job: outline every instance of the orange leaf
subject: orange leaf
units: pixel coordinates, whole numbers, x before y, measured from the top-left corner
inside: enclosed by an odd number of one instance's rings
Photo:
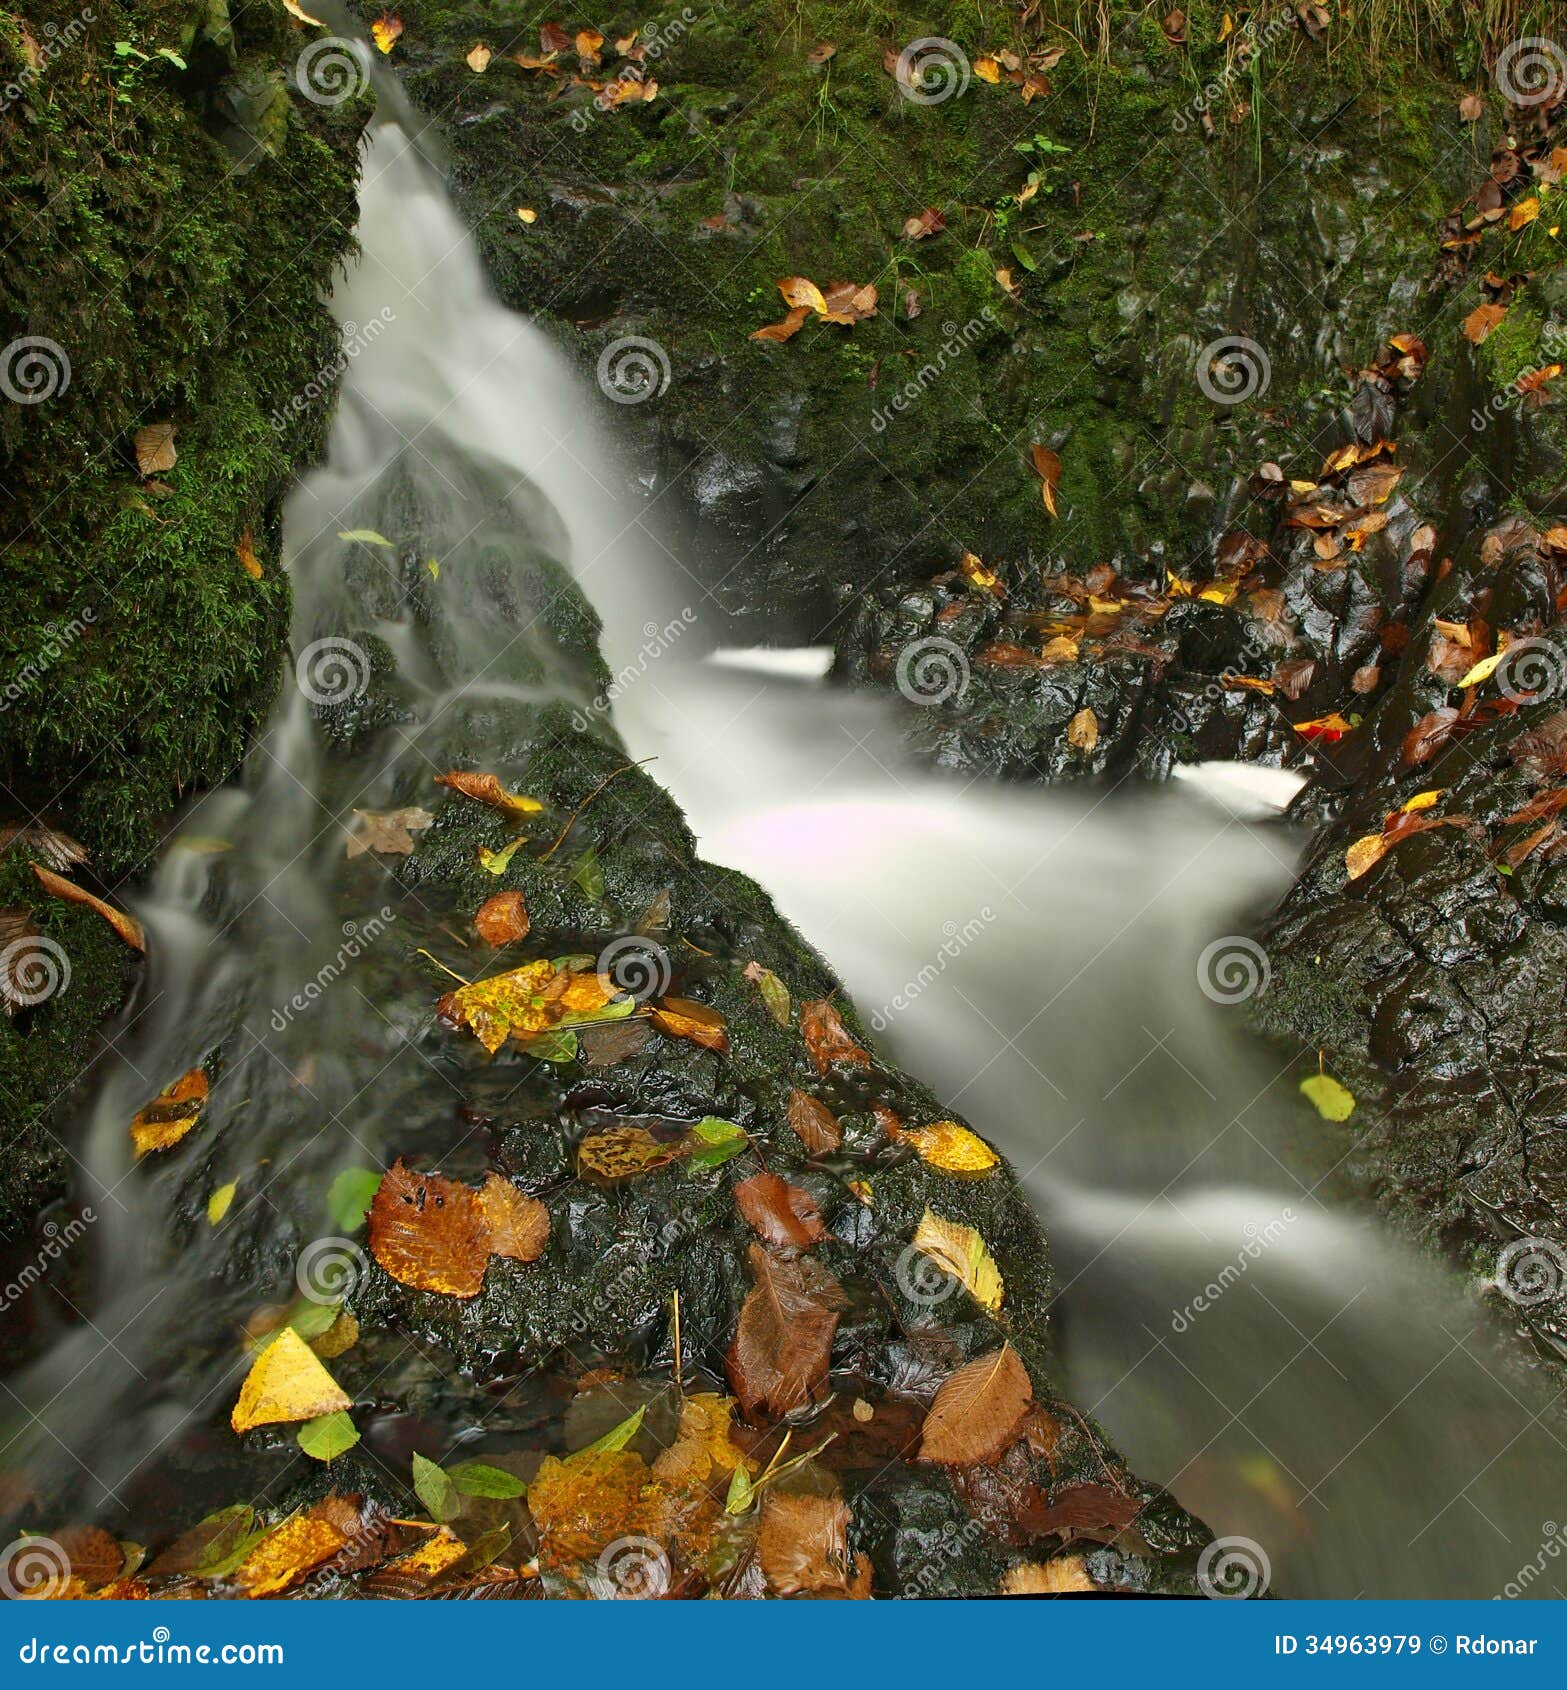
[[[543,1203],[517,1189],[511,1182],[495,1172],[489,1172],[479,1194],[479,1201],[489,1233],[488,1253],[525,1262],[537,1260],[547,1245],[550,1229],[550,1214]]]
[[[182,1139],[195,1125],[208,1099],[209,1082],[203,1069],[190,1070],[139,1111],[129,1127],[136,1156],[168,1148]]]
[[[786,1106],[789,1124],[809,1153],[814,1156],[839,1149],[842,1141],[842,1130],[838,1119],[824,1103],[795,1087],[789,1093]]]
[[[30,866],[43,889],[60,900],[89,908],[102,917],[128,946],[142,952],[146,950],[145,935],[140,923],[132,916],[116,909],[68,880],[33,861]]]
[[[812,1063],[818,1074],[825,1075],[833,1062],[841,1062],[869,1067],[871,1063],[870,1053],[857,1043],[847,1031],[838,1012],[828,999],[803,1002],[800,1008],[800,1027]]]
[[[652,1007],[650,1014],[655,1025],[669,1036],[685,1039],[714,1051],[725,1051],[728,1047],[724,1020],[718,1012],[703,1004],[679,997],[665,997]]]
[[[530,928],[530,921],[522,893],[516,889],[500,893],[487,900],[474,915],[474,925],[481,938],[487,943],[498,948],[514,942],[526,936]]]
[[[479,1294],[489,1253],[489,1226],[478,1194],[466,1186],[439,1175],[418,1175],[399,1158],[383,1177],[370,1210],[369,1243],[374,1258],[391,1277],[414,1288],[465,1298]]]

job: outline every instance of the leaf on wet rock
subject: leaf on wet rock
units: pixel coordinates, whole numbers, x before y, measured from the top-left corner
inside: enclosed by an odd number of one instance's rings
[[[289,1517],[263,1537],[235,1573],[235,1580],[252,1599],[274,1596],[292,1586],[336,1554],[349,1539],[337,1523],[314,1510]]]
[[[944,1172],[965,1176],[980,1176],[999,1166],[1000,1159],[995,1151],[976,1134],[954,1121],[942,1120],[922,1127],[904,1129],[901,1136],[912,1145],[922,1160]]]
[[[1001,1581],[998,1593],[1004,1596],[1023,1596],[1086,1593],[1094,1592],[1098,1588],[1088,1574],[1086,1558],[1080,1554],[1071,1554],[1058,1557],[1048,1562],[1025,1562],[1010,1568]]]
[[[352,1167],[340,1171],[334,1178],[327,1194],[327,1209],[332,1221],[340,1230],[350,1232],[363,1225],[383,1177],[377,1170],[360,1167]]]
[[[1033,1400],[1033,1384],[1015,1349],[1005,1344],[1000,1351],[977,1358],[949,1377],[940,1388],[924,1423],[919,1459],[953,1467],[992,1462],[1017,1437]]]
[[[131,1123],[129,1129],[136,1157],[169,1148],[180,1141],[196,1124],[208,1100],[209,1082],[203,1069],[196,1068],[187,1072],[141,1109]]]
[[[176,465],[177,453],[173,441],[177,426],[169,421],[146,425],[138,430],[133,438],[133,446],[139,473],[144,478],[170,470]]]
[[[258,1355],[241,1387],[239,1397],[230,1417],[233,1431],[243,1433],[263,1425],[310,1420],[351,1407],[353,1403],[301,1337],[288,1326]]]
[[[478,848],[478,859],[481,867],[492,875],[499,876],[505,872],[514,856],[527,842],[526,837],[520,836],[497,851],[483,846]]]
[[[1068,723],[1066,736],[1069,744],[1075,749],[1085,754],[1091,754],[1097,746],[1099,739],[1099,724],[1095,711],[1086,707],[1077,712]]]
[[[514,816],[540,813],[544,807],[538,800],[508,791],[496,774],[474,771],[452,771],[435,777],[435,782],[477,802],[482,802]]]
[[[680,1038],[717,1052],[727,1051],[728,1043],[723,1016],[705,1004],[679,997],[666,996],[653,1006],[650,1012],[654,1025],[668,1036]]]
[[[254,1529],[255,1515],[251,1505],[239,1502],[210,1514],[181,1535],[151,1562],[146,1570],[149,1576],[161,1577],[189,1574],[199,1577],[215,1577],[242,1561],[264,1534]]]
[[[127,946],[143,953],[147,949],[142,925],[133,917],[113,907],[74,883],[33,861],[29,866],[43,890],[59,900],[88,908],[105,920]]]
[[[606,1067],[623,1063],[640,1052],[654,1036],[651,1026],[646,1020],[636,1019],[595,1025],[583,1028],[579,1036],[583,1062],[590,1068]]]
[[[913,242],[929,238],[944,231],[946,227],[945,217],[937,208],[927,207],[921,213],[906,218],[901,231],[903,240]]]
[[[237,1183],[229,1182],[214,1190],[209,1196],[206,1207],[206,1214],[209,1225],[216,1227],[223,1221],[230,1209],[237,1190]]]
[[[842,1141],[842,1128],[836,1116],[823,1102],[796,1088],[790,1091],[787,1101],[787,1112],[789,1124],[809,1153],[814,1156],[838,1150]]]
[[[1300,1091],[1313,1105],[1324,1119],[1338,1123],[1348,1119],[1356,1107],[1356,1098],[1339,1082],[1324,1072],[1304,1078],[1299,1085]]]
[[[308,1340],[311,1348],[321,1360],[331,1360],[353,1348],[358,1341],[359,1327],[356,1317],[349,1310],[341,1309],[326,1330]]]
[[[495,1172],[489,1172],[479,1195],[480,1204],[489,1230],[488,1253],[528,1263],[539,1259],[548,1243],[550,1228],[549,1212],[542,1202],[518,1190],[511,1182]]]
[[[825,1388],[832,1341],[845,1300],[842,1287],[832,1275],[808,1257],[785,1258],[752,1243],[748,1256],[755,1284],[743,1304],[737,1329],[726,1356],[727,1374],[736,1396],[749,1416],[761,1407],[778,1416],[818,1399]]]
[[[767,1243],[787,1248],[806,1249],[828,1235],[810,1193],[772,1173],[762,1173],[735,1184],[734,1195],[741,1214],[753,1231]]]
[[[615,1183],[653,1172],[679,1161],[690,1152],[686,1140],[660,1141],[644,1126],[612,1127],[585,1137],[577,1147],[578,1176],[606,1183]]]
[[[401,18],[395,13],[383,11],[370,25],[372,36],[377,49],[383,54],[389,54],[402,34],[404,27]]]
[[[464,986],[439,998],[436,1014],[450,1025],[467,1028],[492,1055],[510,1036],[525,1041],[560,1026],[575,1026],[628,1014],[636,1007],[630,996],[622,996],[608,974],[583,972],[542,959]]]
[[[828,999],[819,999],[802,1003],[800,1010],[800,1027],[812,1065],[819,1075],[825,1075],[833,1062],[840,1062],[867,1067],[871,1065],[871,1056],[847,1031],[839,1013]]]
[[[472,72],[481,74],[486,71],[493,56],[492,49],[482,43],[476,43],[465,56],[465,61]]]
[[[435,1462],[414,1451],[412,1457],[412,1482],[415,1493],[432,1518],[440,1524],[454,1520],[464,1509],[463,1496],[449,1475]]]
[[[914,1234],[912,1245],[962,1284],[973,1298],[992,1313],[1000,1312],[1003,1300],[1004,1287],[1002,1277],[980,1234],[968,1225],[941,1217],[927,1207]]]
[[[657,1503],[652,1473],[641,1457],[628,1450],[581,1452],[566,1458],[546,1457],[529,1486],[527,1506],[540,1535],[540,1562],[547,1567],[595,1560],[611,1544],[625,1537],[646,1537],[651,1504]]]
[[[496,948],[501,948],[526,936],[530,928],[530,920],[522,893],[516,889],[497,894],[482,905],[473,918],[476,931],[485,942]]]
[[[346,838],[346,857],[353,859],[372,851],[382,854],[412,854],[415,844],[412,833],[429,827],[435,819],[432,813],[418,806],[411,806],[384,813],[367,812],[355,809],[352,814],[356,817],[353,831]]]
[[[681,1414],[675,1440],[656,1457],[652,1468],[657,1477],[667,1483],[684,1486],[707,1484],[715,1476],[752,1473],[758,1465],[736,1446],[732,1438],[733,1400],[718,1393],[700,1392],[687,1395],[681,1403]]]
[[[305,1422],[296,1435],[296,1442],[305,1454],[319,1461],[328,1462],[345,1453],[359,1442],[360,1435],[347,1411],[339,1410]]]
[[[718,1117],[705,1117],[690,1128],[685,1141],[689,1149],[689,1165],[693,1168],[704,1169],[719,1166],[742,1153],[749,1143],[746,1133],[735,1123]]]
[[[747,963],[742,977],[756,985],[769,1015],[779,1026],[788,1029],[792,1020],[792,1001],[788,989],[778,975],[755,960]]]
[[[1370,870],[1386,854],[1390,842],[1382,832],[1360,837],[1348,846],[1345,853],[1345,865],[1349,880],[1355,880]]]
[[[489,1228],[479,1194],[465,1185],[438,1175],[419,1175],[399,1158],[383,1178],[370,1211],[369,1245],[374,1258],[393,1279],[415,1288],[463,1298],[476,1296],[481,1289],[489,1253]]]
[[[1058,517],[1058,512],[1055,494],[1062,472],[1062,465],[1058,453],[1038,442],[1031,444],[1029,450],[1031,467],[1040,478],[1042,498],[1045,509],[1051,517]]]
[[[758,1559],[770,1589],[778,1596],[813,1595],[848,1591],[852,1574],[861,1569],[851,1569],[847,1540],[850,1511],[840,1496],[769,1492],[765,1499],[756,1545]]]

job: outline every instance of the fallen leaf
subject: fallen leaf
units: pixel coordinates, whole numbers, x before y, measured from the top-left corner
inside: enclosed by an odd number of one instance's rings
[[[1507,654],[1505,648],[1477,662],[1464,673],[1455,684],[1459,689],[1480,685],[1494,673]]]
[[[1538,196],[1530,195],[1514,203],[1510,210],[1507,221],[1509,231],[1517,231],[1536,220],[1540,212],[1540,202]]]
[[[830,42],[822,42],[810,49],[806,55],[806,63],[813,66],[818,66],[830,60],[837,52],[837,44]]]
[[[669,1166],[689,1155],[689,1147],[684,1140],[664,1141],[657,1138],[645,1127],[628,1125],[610,1128],[589,1135],[582,1140],[577,1149],[577,1167],[579,1176],[611,1184],[650,1173]]]
[[[1000,599],[1007,598],[1006,589],[999,575],[986,567],[978,555],[965,549],[960,557],[959,568],[971,587]]]
[[[1039,443],[1032,443],[1029,449],[1031,466],[1040,477],[1042,497],[1045,508],[1052,518],[1058,516],[1055,493],[1062,471],[1061,461],[1057,453]]]
[[[482,74],[487,68],[493,56],[492,49],[482,43],[476,43],[469,51],[466,56],[465,61],[473,72]]]
[[[489,1232],[488,1253],[526,1263],[538,1260],[547,1245],[550,1232],[550,1214],[542,1202],[520,1191],[511,1182],[495,1172],[489,1172],[479,1194],[480,1207]]]
[[[798,1088],[791,1088],[787,1100],[787,1114],[790,1125],[810,1155],[814,1156],[838,1150],[842,1141],[842,1129],[837,1117],[824,1103]]]
[[[904,1129],[901,1136],[912,1145],[922,1160],[944,1172],[968,1176],[984,1175],[999,1165],[1000,1158],[986,1142],[970,1130],[951,1120],[941,1120],[922,1127]]]
[[[819,1075],[825,1075],[834,1062],[865,1066],[871,1066],[871,1055],[851,1037],[846,1029],[839,1013],[828,999],[819,999],[802,1003],[800,1009],[800,1027],[812,1065]]]
[[[465,1185],[438,1175],[419,1175],[399,1158],[383,1177],[370,1210],[369,1243],[372,1256],[393,1279],[415,1288],[463,1298],[479,1294],[489,1254],[490,1230],[479,1194]]]
[[[347,1411],[339,1410],[311,1420],[302,1425],[296,1435],[296,1441],[300,1449],[313,1459],[327,1463],[345,1453],[360,1442],[360,1435]]]
[[[655,1458],[652,1471],[663,1481],[689,1487],[708,1483],[713,1476],[726,1476],[738,1471],[750,1475],[758,1465],[732,1441],[733,1400],[716,1392],[696,1392],[684,1397],[675,1441]]]
[[[38,855],[50,868],[65,873],[88,860],[88,852],[78,841],[44,823],[35,821],[26,823],[0,823],[0,853],[14,846]]]
[[[478,859],[481,867],[497,877],[504,873],[519,849],[528,841],[520,836],[498,851],[481,846],[478,850]]]
[[[1354,1096],[1334,1078],[1324,1073],[1307,1076],[1300,1083],[1299,1088],[1323,1118],[1333,1122],[1341,1122],[1348,1119],[1357,1104]]]
[[[173,442],[176,424],[166,422],[146,425],[138,430],[132,440],[139,473],[144,478],[170,470],[175,466],[177,455]]]
[[[1092,754],[1099,740],[1099,726],[1097,717],[1091,708],[1083,707],[1071,718],[1067,730],[1067,740],[1074,748],[1086,754]]]
[[[1006,1344],[1000,1351],[974,1359],[943,1382],[924,1421],[919,1459],[956,1467],[991,1462],[1015,1439],[1034,1400],[1032,1382],[1017,1352]]]
[[[944,215],[937,208],[927,207],[924,211],[906,219],[902,227],[902,239],[912,242],[926,239],[945,230],[946,222]]]
[[[1346,848],[1345,864],[1349,879],[1354,880],[1366,873],[1385,855],[1389,847],[1389,842],[1383,833],[1377,833],[1360,837]]]
[[[217,1227],[227,1215],[237,1191],[237,1183],[229,1182],[217,1188],[210,1195],[205,1209],[209,1225]]]
[[[753,1243],[749,1248],[749,1261],[755,1282],[742,1307],[739,1322],[726,1357],[727,1374],[736,1396],[749,1416],[759,1408],[779,1416],[818,1399],[825,1388],[830,1350],[844,1300],[842,1288],[834,1277],[808,1257],[782,1258]]]
[[[353,815],[357,818],[353,832],[348,835],[345,842],[346,858],[353,859],[372,851],[382,854],[411,854],[415,844],[412,833],[429,827],[435,819],[432,813],[417,806],[410,806],[384,813],[377,813],[354,810]]]
[[[481,939],[493,947],[499,948],[517,941],[526,936],[530,928],[530,920],[522,893],[516,889],[497,894],[486,901],[473,916],[474,926]]]
[[[1468,93],[1461,98],[1458,105],[1458,111],[1461,122],[1475,123],[1484,113],[1484,101],[1482,96],[1476,93]]]
[[[807,1249],[828,1235],[815,1204],[808,1192],[771,1173],[762,1173],[735,1184],[734,1195],[741,1214],[753,1231],[767,1243],[786,1248]]]
[[[752,340],[768,342],[785,342],[794,336],[811,313],[807,306],[798,306],[791,309],[781,321],[767,325],[753,332],[750,336]]]
[[[512,970],[471,983],[441,997],[436,1006],[438,1016],[450,1025],[467,1028],[492,1055],[510,1036],[524,1041],[551,1030],[621,1017],[635,1009],[635,999],[622,995],[608,974],[581,972],[541,959]]]
[[[255,551],[252,530],[247,527],[242,533],[235,547],[236,555],[241,565],[253,579],[262,579],[264,571]]]
[[[823,294],[816,284],[806,277],[794,276],[779,279],[776,284],[786,304],[792,308],[803,308],[824,316],[827,308]]]
[[[252,1600],[282,1593],[338,1552],[348,1540],[347,1535],[338,1525],[312,1512],[288,1517],[264,1537],[234,1574],[235,1580]]]
[[[1094,1592],[1098,1588],[1088,1574],[1086,1558],[1081,1553],[1058,1557],[1048,1562],[1021,1563],[1009,1569],[1002,1580],[998,1593],[1004,1596],[1028,1596]]]
[[[296,0],[282,0],[285,11],[301,22],[317,27],[325,27],[322,21],[306,13],[299,5]]]
[[[371,33],[377,49],[383,54],[389,54],[403,31],[404,26],[399,16],[394,13],[384,12],[371,23]]]
[[[927,1207],[913,1236],[912,1245],[962,1284],[973,1298],[992,1313],[998,1313],[1002,1305],[1004,1288],[1002,1277],[980,1234],[972,1227],[937,1215]]]
[[[70,881],[32,860],[30,866],[41,887],[51,895],[63,901],[89,908],[102,917],[128,946],[143,953],[147,949],[142,925],[132,916],[113,907]]]
[[[650,1018],[657,1028],[669,1036],[687,1040],[708,1049],[720,1052],[727,1050],[728,1042],[723,1018],[716,1010],[695,1001],[678,997],[666,997],[650,1007]]]
[[[792,1024],[792,1001],[788,989],[776,973],[753,960],[743,969],[743,977],[757,986],[765,1007],[776,1024],[786,1029]]]
[[[515,211],[516,217],[526,225],[532,225],[537,221],[538,213],[535,208],[528,206],[518,206]]]
[[[983,54],[976,57],[973,63],[973,72],[978,79],[990,85],[998,85],[1001,79],[1002,69],[995,55]]]
[[[436,784],[447,787],[473,800],[489,804],[509,814],[520,816],[542,812],[543,805],[535,799],[507,791],[496,774],[471,771],[452,771],[435,777]]]
[[[1482,343],[1487,337],[1506,317],[1506,307],[1489,301],[1476,307],[1465,317],[1461,326],[1465,338],[1477,345]]]
[[[241,1434],[263,1425],[310,1420],[352,1407],[351,1400],[292,1327],[285,1327],[255,1360],[243,1384],[231,1417],[232,1430]]]
[[[778,1596],[811,1595],[847,1590],[850,1573],[847,1533],[850,1511],[840,1496],[770,1492],[766,1495],[756,1541],[756,1554],[769,1588]]]
[[[209,1093],[208,1078],[202,1069],[194,1068],[167,1087],[158,1097],[143,1107],[132,1121],[129,1129],[136,1157],[168,1148],[180,1141],[196,1124],[206,1104]]]

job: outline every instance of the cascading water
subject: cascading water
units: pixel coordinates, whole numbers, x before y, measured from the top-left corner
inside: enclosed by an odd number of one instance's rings
[[[547,696],[590,703],[596,679],[566,656],[552,571],[563,560],[603,616],[620,733],[686,808],[710,858],[752,872],[834,963],[893,1051],[1009,1153],[1047,1221],[1062,1286],[1054,1312],[1068,1385],[1149,1476],[1163,1479],[1218,1532],[1255,1538],[1271,1556],[1275,1588],[1298,1595],[1488,1595],[1540,1560],[1529,1594],[1562,1594],[1550,1541],[1567,1495],[1567,1452],[1546,1393],[1500,1361],[1480,1305],[1366,1218],[1333,1206],[1334,1174],[1347,1132],[1304,1124],[1293,1088],[1301,1066],[1244,1039],[1220,1000],[1244,987],[1210,945],[1288,883],[1297,843],[1278,826],[1253,827],[1183,791],[1107,795],[965,787],[909,767],[883,704],[695,660],[719,629],[654,642],[647,631],[692,626],[703,598],[656,537],[657,504],[632,506],[580,388],[538,329],[493,301],[467,233],[401,128],[381,124],[366,160],[359,264],[333,300],[351,350],[328,459],[290,501],[286,538],[296,595],[296,679],[239,785],[211,794],[188,815],[139,911],[150,931],[149,979],[116,1045],[124,1057],[71,1128],[79,1198],[98,1214],[84,1323],[36,1336],[5,1465],[22,1454],[87,1511],[134,1514],[238,1485],[236,1459],[198,1431],[240,1370],[233,1338],[258,1299],[293,1276],[334,1170],[416,1148],[438,1158],[452,1089],[417,1046],[428,995],[362,936],[394,920],[433,944],[437,921],[387,879],[385,899],[343,875],[351,812],[391,810],[460,758],[502,765],[513,719]],[[221,1049],[227,1110],[243,1112],[209,1154],[132,1171],[124,1124],[160,1085]],[[235,1206],[222,1232],[176,1221],[232,1180]],[[368,752],[324,756],[322,736],[381,723]],[[417,531],[419,556],[363,537]],[[266,1476],[246,1467],[244,1493],[265,1494]]]

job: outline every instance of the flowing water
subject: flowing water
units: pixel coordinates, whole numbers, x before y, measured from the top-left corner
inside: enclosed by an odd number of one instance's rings
[[[1289,883],[1300,840],[1190,790],[1079,793],[966,785],[911,766],[885,703],[833,691],[780,663],[703,661],[724,637],[659,529],[659,487],[629,489],[597,403],[539,329],[492,300],[473,246],[434,175],[396,124],[379,124],[366,162],[359,263],[332,301],[352,350],[326,464],[301,484],[286,512],[299,675],[238,784],[210,795],[185,817],[139,910],[150,931],[148,978],[89,1102],[69,1125],[78,1202],[96,1214],[69,1324],[32,1312],[28,1365],[10,1380],[16,1431],[0,1465],[24,1456],[87,1510],[125,1518],[178,1506],[194,1471],[217,1500],[238,1476],[226,1444],[193,1431],[235,1387],[234,1336],[268,1271],[286,1284],[332,1172],[416,1148],[439,1159],[452,1088],[419,1050],[414,1020],[426,1002],[372,941],[393,920],[423,931],[418,899],[343,894],[343,842],[352,809],[391,809],[460,757],[481,764],[518,711],[549,695],[587,703],[588,683],[550,635],[548,557],[564,560],[603,617],[620,734],[686,808],[708,858],[750,871],[839,970],[890,1050],[1008,1153],[1047,1224],[1061,1289],[1053,1310],[1066,1390],[1103,1421],[1140,1471],[1167,1484],[1217,1531],[1261,1544],[1278,1590],[1299,1595],[1493,1595],[1523,1574],[1529,1594],[1562,1594],[1556,1522],[1567,1519],[1567,1425],[1539,1384],[1506,1369],[1480,1301],[1340,1199],[1334,1173],[1349,1137],[1303,1116],[1294,1089],[1302,1061],[1247,1039],[1226,1003],[1261,963],[1230,937]],[[124,1123],[159,1086],[221,1046],[227,1098],[245,1117],[215,1156],[131,1169]],[[398,707],[369,754],[326,758],[309,691],[333,698],[367,658],[341,631],[369,627]],[[240,1186],[229,1226],[184,1228],[172,1257],[164,1244],[177,1210],[227,1179]],[[415,521],[435,567],[414,570],[346,531],[399,532]]]

